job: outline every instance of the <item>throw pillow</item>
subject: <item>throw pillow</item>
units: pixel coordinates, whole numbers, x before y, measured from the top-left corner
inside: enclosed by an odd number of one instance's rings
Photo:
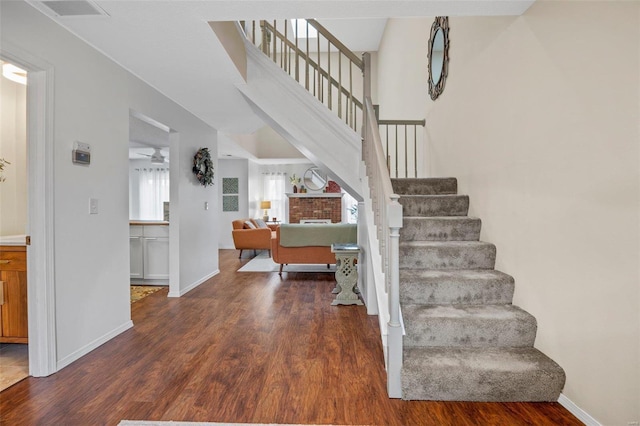
[[[248,220],[244,222],[244,225],[245,229],[256,229],[256,226],[249,220]]]
[[[258,228],[268,228],[267,224],[265,223],[263,219],[259,219],[259,218],[257,219],[253,219],[256,224]]]

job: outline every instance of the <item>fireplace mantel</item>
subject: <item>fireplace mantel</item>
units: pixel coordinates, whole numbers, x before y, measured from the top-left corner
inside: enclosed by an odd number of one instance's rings
[[[343,195],[343,193],[317,193],[310,192],[306,193],[286,193],[287,197],[292,198],[341,198]]]

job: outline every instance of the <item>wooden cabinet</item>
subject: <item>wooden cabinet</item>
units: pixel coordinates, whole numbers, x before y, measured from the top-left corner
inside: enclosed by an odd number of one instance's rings
[[[0,246],[0,342],[7,343],[28,343],[28,314],[27,291],[26,246]]]
[[[130,277],[133,282],[144,283],[144,280],[154,280],[155,283],[164,284],[169,278],[169,227],[166,225],[132,225],[130,228]]]

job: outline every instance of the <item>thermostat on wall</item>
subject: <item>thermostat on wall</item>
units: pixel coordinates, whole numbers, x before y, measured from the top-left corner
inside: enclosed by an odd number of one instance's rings
[[[88,165],[90,164],[90,146],[89,144],[76,141],[73,148],[72,155],[72,159],[73,163],[77,164]]]

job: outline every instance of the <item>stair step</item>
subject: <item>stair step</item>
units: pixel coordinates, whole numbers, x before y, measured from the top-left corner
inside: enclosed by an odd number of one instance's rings
[[[536,320],[532,315],[516,306],[508,305],[403,305],[402,310],[406,333],[403,343],[405,347],[444,347],[532,347],[535,341],[537,326]]]
[[[403,399],[410,400],[475,401],[492,402],[535,401],[557,401],[565,382],[565,374],[561,367],[541,352],[533,348],[409,348],[404,350],[404,363],[402,369],[402,387]]]
[[[510,275],[494,270],[452,270],[448,271],[436,270],[402,269],[400,273],[400,299],[403,304],[511,304],[514,290],[514,279]]]
[[[413,241],[417,240],[440,241],[478,241],[480,236],[481,226],[481,220],[477,218],[472,218],[467,216],[431,217],[405,217],[403,219],[403,226],[400,231],[400,237],[401,241]]]
[[[398,202],[403,206],[403,216],[433,217],[440,216],[467,216],[469,205],[469,197],[466,195],[401,195]]]
[[[439,194],[457,194],[457,178],[395,178],[391,180],[393,189],[396,194],[411,194],[415,195],[422,194],[426,195],[430,194],[434,195]]]
[[[490,243],[475,241],[452,241],[442,242],[421,241],[399,242],[399,260],[400,268],[415,269],[434,269],[438,270],[457,269],[493,269],[495,264],[496,250],[495,246]]]

